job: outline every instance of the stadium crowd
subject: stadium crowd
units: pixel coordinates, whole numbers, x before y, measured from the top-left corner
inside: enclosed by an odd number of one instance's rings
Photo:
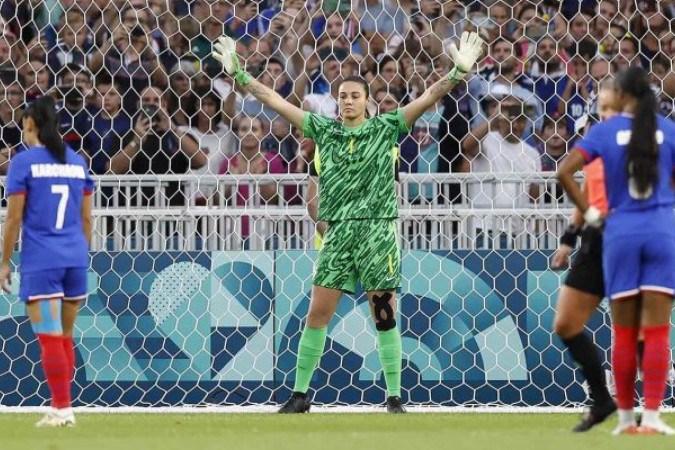
[[[259,0],[1,0],[0,5],[0,173],[5,175],[13,154],[21,150],[21,111],[31,100],[49,94],[58,100],[61,130],[66,142],[86,157],[94,174],[222,174],[307,173],[313,157],[314,144],[253,98],[241,94],[211,55],[213,42],[223,34],[236,38],[238,53],[244,56],[247,71],[299,107],[331,117],[338,116],[336,97],[340,79],[359,74],[371,84],[372,114],[397,108],[415,98],[452,66],[445,49],[465,30],[478,30],[488,44],[487,56],[480,62],[478,73],[425,113],[400,143],[401,172],[413,173],[554,171],[572,144],[603,79],[622,67],[637,64],[649,69],[665,115],[673,114],[672,62],[675,57],[675,0],[556,0],[507,2],[500,0],[358,0]],[[529,190],[500,192],[506,207],[526,203],[541,193],[532,185]],[[495,201],[495,193],[482,186],[467,193],[475,204]],[[412,187],[408,193],[410,202],[435,195],[429,186]],[[206,202],[214,191],[206,184],[190,194]],[[269,200],[280,193],[271,185],[260,184],[261,197]]]

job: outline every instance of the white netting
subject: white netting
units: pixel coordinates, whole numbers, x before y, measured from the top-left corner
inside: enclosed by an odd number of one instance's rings
[[[630,63],[648,67],[664,114],[673,114],[674,1],[507,1],[367,0],[283,1],[220,0],[80,1],[1,0],[0,5],[0,174],[5,174],[20,145],[20,121],[22,106],[43,94],[58,98],[63,138],[89,160],[97,181],[90,295],[76,326],[77,357],[76,398],[77,405],[134,407],[273,403],[285,397],[292,386],[299,333],[307,310],[314,258],[314,225],[307,212],[307,178],[315,145],[272,111],[234,86],[210,55],[212,42],[224,32],[238,40],[237,49],[249,73],[294,104],[326,116],[337,117],[336,88],[343,77],[360,74],[370,85],[372,114],[389,111],[414,99],[451,68],[446,48],[465,30],[479,30],[489,48],[474,74],[425,114],[400,141],[400,198],[403,284],[400,303],[404,353],[403,396],[412,403],[431,405],[569,406],[586,398],[573,364],[551,332],[560,274],[548,270],[548,259],[572,210],[553,176],[558,163],[574,143],[577,128],[591,111],[600,80]],[[383,401],[383,384],[367,302],[361,293],[355,300],[344,298],[329,328],[329,348],[312,383],[319,404],[369,404]],[[0,297],[0,405],[37,407],[47,395],[32,331],[15,293]],[[605,307],[588,323],[596,341],[607,351],[611,339]]]

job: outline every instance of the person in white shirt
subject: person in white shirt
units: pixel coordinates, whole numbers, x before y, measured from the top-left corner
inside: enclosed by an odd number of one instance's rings
[[[487,122],[473,129],[462,143],[462,152],[470,161],[471,173],[495,173],[497,177],[512,174],[526,174],[540,172],[542,169],[540,156],[536,149],[523,141],[522,136],[528,124],[528,118],[523,112],[523,103],[515,97],[508,97],[501,102]],[[467,194],[473,209],[506,209],[527,208],[539,194],[539,185],[531,184],[525,178],[521,181],[500,181],[470,182]],[[469,226],[479,231],[489,231],[506,234],[514,237],[520,235],[524,230],[524,221],[520,218],[514,218],[512,214],[507,217],[496,216],[483,220],[480,216]]]

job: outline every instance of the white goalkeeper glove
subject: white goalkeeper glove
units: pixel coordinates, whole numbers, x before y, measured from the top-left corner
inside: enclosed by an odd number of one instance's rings
[[[601,228],[604,222],[604,218],[600,210],[594,206],[590,206],[586,211],[583,216],[585,221],[588,226],[595,228]]]
[[[449,79],[456,83],[462,80],[471,70],[483,53],[484,42],[477,32],[463,32],[460,41],[459,50],[454,43],[451,43],[449,50],[452,59],[455,66],[448,75]]]
[[[218,38],[217,42],[214,45],[214,50],[212,54],[213,58],[219,61],[223,66],[225,70],[235,81],[239,85],[244,86],[250,82],[251,76],[245,71],[241,67],[238,56],[236,52],[236,43],[232,38],[223,36]]]

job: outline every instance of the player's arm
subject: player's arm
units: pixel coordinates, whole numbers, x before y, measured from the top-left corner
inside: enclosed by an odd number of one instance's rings
[[[226,71],[245,92],[249,93],[262,103],[270,108],[286,119],[295,127],[302,129],[305,115],[304,111],[286,100],[273,90],[257,81],[241,68],[236,50],[236,45],[233,39],[228,37],[220,37],[214,47],[213,57],[221,63]]]
[[[81,218],[83,226],[83,230],[87,243],[90,244],[92,236],[92,198],[93,196],[91,194],[87,195],[85,194],[82,199],[81,212]]]
[[[568,266],[569,256],[576,246],[577,241],[584,223],[583,216],[579,209],[575,208],[569,225],[560,238],[558,247],[552,258],[551,265],[552,269],[562,269]],[[586,198],[588,198],[587,188],[585,182],[581,188],[582,195]]]
[[[25,194],[21,193],[8,196],[7,213],[4,228],[4,233],[2,247],[2,266],[0,280],[2,284],[2,288],[6,293],[10,293],[11,277],[10,260],[19,237],[20,228],[22,223],[25,204]]]
[[[412,127],[422,114],[446,95],[471,71],[476,62],[483,52],[484,43],[477,33],[473,32],[464,32],[461,37],[459,50],[453,42],[450,47],[451,57],[455,65],[448,75],[435,83],[430,87],[424,91],[422,95],[402,108],[403,117],[408,127]]]
[[[578,149],[573,149],[571,153],[562,161],[557,173],[558,180],[569,197],[583,215],[584,220],[589,226],[599,227],[602,223],[603,218],[601,212],[596,208],[589,205],[586,197],[574,179],[574,175],[583,168],[585,160],[583,153]]]

